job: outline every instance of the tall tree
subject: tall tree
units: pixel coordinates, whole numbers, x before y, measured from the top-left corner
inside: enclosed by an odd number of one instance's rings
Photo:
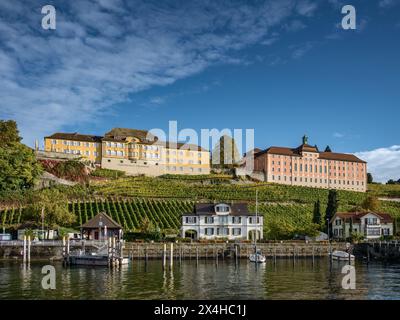
[[[41,174],[42,170],[41,166],[37,162],[33,150],[29,148],[20,142],[21,140],[15,121],[6,121],[0,120],[0,191],[21,190],[29,188],[33,186],[37,177]]]
[[[367,173],[367,182],[368,184],[372,184],[373,182],[373,177],[371,173]]]
[[[327,207],[326,209],[326,213],[325,217],[326,221],[325,226],[326,224],[326,230],[328,231],[329,228],[329,236],[331,235],[332,231],[330,227],[330,221],[335,214],[336,214],[338,207],[339,199],[338,201],[337,191],[335,190],[329,190]]]
[[[241,157],[237,147],[234,139],[227,135],[222,135],[213,150],[212,157],[212,164],[217,167],[224,168],[232,168],[239,161]]]
[[[313,223],[319,225],[321,228],[322,223],[322,219],[321,210],[320,201],[318,198],[318,201],[314,203],[313,218]]]

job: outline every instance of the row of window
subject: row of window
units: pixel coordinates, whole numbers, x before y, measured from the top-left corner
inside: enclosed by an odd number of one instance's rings
[[[243,233],[242,232],[241,228],[231,228],[233,229],[227,228],[205,228],[204,231],[205,235],[208,236],[212,236],[215,234],[218,236],[227,236],[231,235],[235,236],[239,236]]]
[[[82,152],[79,150],[74,150],[64,149],[63,153],[64,152],[66,154],[70,154],[81,155],[90,156],[92,155],[96,157],[98,156],[98,152],[94,152],[86,151]]]
[[[324,179],[310,178],[304,177],[304,182],[317,183],[323,184],[322,183],[326,184],[328,183],[328,179]],[[278,176],[272,175],[272,180],[275,181],[275,180],[280,181],[292,181],[292,177],[283,176],[283,179],[281,179],[281,176]],[[346,185],[346,180],[335,180],[329,179],[329,184],[333,184]],[[347,180],[347,185],[351,185],[356,186],[354,185],[361,186],[359,185],[364,186],[364,182],[362,181],[351,181]],[[298,182],[303,182],[303,181],[303,177],[294,177],[293,180],[295,182],[300,181]]]
[[[81,147],[79,146],[86,147],[94,147],[98,148],[101,147],[101,143],[93,143],[87,142],[71,141],[63,140],[62,144],[66,146],[76,146]],[[52,140],[51,143],[52,145],[56,145],[58,141],[56,140]]]
[[[189,160],[179,159],[178,162],[176,158],[172,159],[167,158],[166,161],[167,162],[176,163],[179,163],[184,164],[182,163],[189,164],[193,164],[196,163],[192,160]],[[196,164],[202,164],[202,161],[200,160],[196,162],[198,163]]]
[[[214,222],[218,222],[220,224],[227,224],[230,222],[233,224],[241,224],[242,222],[242,217],[235,217],[222,216],[218,217],[205,217],[205,224],[214,224]],[[187,224],[196,224],[198,221],[198,217],[185,217],[184,222]],[[249,224],[256,224],[254,223],[260,224],[260,217],[249,217]]]
[[[166,167],[167,171],[177,172],[176,171],[184,172],[182,171],[184,171],[184,167],[168,166]],[[190,168],[189,166],[188,171],[193,173],[194,171],[195,173],[195,168],[191,167]],[[196,171],[200,173],[204,170],[201,168],[196,168]]]
[[[312,157],[308,158],[307,157],[303,157],[304,160],[309,161],[318,161],[322,163],[323,164],[327,164],[329,160],[330,161],[333,162],[339,165],[342,165],[347,167],[352,166],[356,166],[359,164],[355,162],[341,161],[335,160],[331,160],[317,159],[317,155],[316,157]],[[273,158],[278,158],[282,159],[282,157],[283,156],[277,155],[272,155]],[[284,156],[283,158],[289,160],[287,161],[291,161],[291,157],[287,156]],[[294,158],[293,162],[294,161],[298,160],[300,161],[303,159],[299,160],[298,158]],[[281,163],[281,161],[277,161],[278,165],[282,164]],[[275,164],[275,162],[273,159],[272,163],[273,164]],[[284,165],[286,165],[286,161],[284,161]]]
[[[315,166],[311,165],[306,165],[300,164],[299,167],[297,163],[295,163],[294,166],[294,171],[306,172],[310,172],[310,173],[314,172],[317,173],[318,171],[318,167],[316,164]],[[319,166],[319,172],[320,174],[324,173],[327,174],[328,172],[328,167],[326,166]],[[333,172],[336,177],[336,166],[331,166],[330,168],[330,172],[331,174],[333,170]],[[348,174],[359,173],[359,172],[358,168],[353,172],[352,170],[348,170]],[[279,168],[272,167],[272,171],[274,172],[276,168],[279,173],[281,170],[280,166]],[[292,165],[290,165],[290,172],[292,172]],[[361,175],[364,171],[362,168],[360,171]],[[285,173],[287,170],[286,168],[282,168]],[[344,172],[341,175],[346,176]],[[343,171],[346,169],[343,166]],[[338,173],[339,177],[341,174],[339,173]],[[274,164],[274,160],[272,163]],[[340,168],[337,169],[340,170]]]
[[[184,151],[179,151],[179,153],[176,152],[178,151],[171,150],[167,150],[166,153],[166,155],[175,155],[179,154],[180,156],[184,156]],[[189,156],[192,157],[194,157],[195,153],[193,152],[189,152]],[[200,158],[202,157],[202,153],[200,151],[197,155],[199,159]]]

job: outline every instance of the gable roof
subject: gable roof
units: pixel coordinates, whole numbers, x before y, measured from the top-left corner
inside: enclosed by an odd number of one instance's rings
[[[149,141],[153,142],[158,140],[158,137],[157,137],[152,134],[147,130],[132,129],[126,128],[113,128],[113,129],[106,133],[104,139],[102,140],[107,141],[125,141],[127,137],[134,137],[138,139],[142,142],[149,142]]]
[[[46,139],[50,139],[69,140],[85,142],[101,142],[103,137],[99,136],[91,135],[87,135],[75,133],[56,133],[52,135],[44,138]]]
[[[330,152],[319,152],[317,146],[302,145],[297,148],[279,147],[273,146],[261,152],[255,154],[254,157],[257,158],[265,154],[271,154],[288,156],[297,157],[301,157],[301,152],[311,152],[318,153],[320,159],[329,160],[346,161],[351,162],[366,163],[366,162],[351,154],[338,153]]]
[[[230,215],[241,216],[251,216],[255,215],[255,213],[251,213],[248,211],[248,207],[246,203],[237,203],[231,204],[225,203],[221,202],[223,203],[201,203],[195,204],[194,209],[195,210],[191,213],[183,214],[186,215],[215,215],[215,206],[219,205],[224,204],[228,205],[231,209],[231,211]]]
[[[380,218],[383,224],[384,223],[391,223],[395,220],[390,216],[392,215],[385,213],[380,213],[368,211],[364,211],[366,212],[338,212],[332,217],[331,222],[335,220],[338,217],[342,219],[348,219],[353,218],[353,222],[358,223],[360,222],[361,218],[368,214],[371,214],[376,216]]]
[[[98,229],[100,221],[103,223],[103,227],[107,225],[107,229],[122,229],[122,227],[109,216],[104,212],[101,212],[81,226],[81,228],[86,229]]]

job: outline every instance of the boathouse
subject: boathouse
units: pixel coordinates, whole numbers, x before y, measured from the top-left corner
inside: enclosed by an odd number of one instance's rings
[[[123,234],[122,227],[108,215],[104,212],[101,212],[81,226],[81,231],[82,239],[91,240],[106,240],[111,237],[115,237],[118,239],[122,239]]]

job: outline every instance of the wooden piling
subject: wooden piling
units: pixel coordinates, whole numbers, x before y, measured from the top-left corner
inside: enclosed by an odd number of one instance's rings
[[[26,250],[27,248],[26,249],[27,242],[26,244],[27,240],[25,235],[24,234],[23,241],[23,260],[24,264],[26,261],[26,256],[27,254]]]
[[[172,242],[170,245],[170,266],[171,270],[173,266],[174,252],[174,245]]]
[[[197,245],[196,247],[196,266],[198,266],[199,260],[199,249]]]
[[[166,258],[167,252],[166,254],[167,248],[165,243],[164,243],[162,255],[162,259],[163,263],[162,264],[163,270],[165,269],[166,265]]]
[[[31,253],[31,238],[32,237],[28,236],[27,243],[27,259],[28,263],[30,263]]]

